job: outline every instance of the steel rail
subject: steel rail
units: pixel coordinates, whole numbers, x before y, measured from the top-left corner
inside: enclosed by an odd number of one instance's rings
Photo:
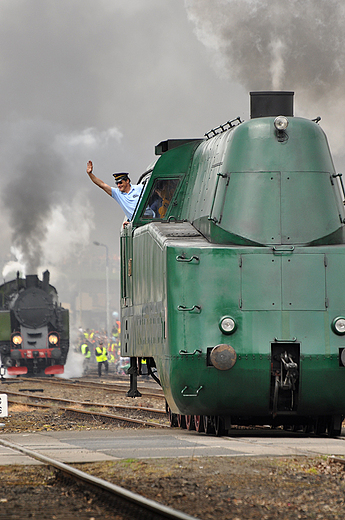
[[[166,411],[164,410],[144,407],[138,406],[131,406],[118,404],[104,403],[96,403],[88,401],[77,401],[69,399],[54,397],[36,395],[30,394],[26,394],[22,392],[16,392],[6,391],[7,395],[19,397],[23,397],[45,401],[60,402],[65,403],[69,403],[82,406],[92,406],[106,408],[117,408],[127,410],[134,410],[149,412],[166,415]]]
[[[52,379],[42,378],[31,378],[27,380],[28,384],[30,381],[34,382],[38,382],[42,384],[58,384],[68,386],[78,387],[83,388],[92,386],[98,389],[103,389],[109,391],[119,392],[123,392],[129,389],[128,385],[126,389],[124,384],[118,383],[103,383],[91,381],[76,381],[65,380],[61,378]],[[142,393],[142,395],[146,397],[161,398],[165,399],[163,392],[159,390],[152,392],[145,392],[143,387],[139,386],[139,388]]]
[[[16,444],[0,439],[0,444],[6,447],[20,452],[43,463],[60,471],[65,475],[77,481],[82,483],[104,491],[113,496],[127,502],[145,512],[155,513],[155,520],[161,519],[180,520],[197,520],[197,518],[163,505],[150,499],[148,499],[119,486],[115,485],[104,480],[90,475],[64,463],[57,461],[32,450],[28,449]],[[136,516],[139,520],[142,517]]]
[[[92,411],[88,410],[84,410],[76,408],[57,405],[56,407],[61,410],[98,417],[104,417],[109,418],[123,422],[133,423],[151,427],[166,428],[170,426],[168,425],[153,422],[149,422],[139,419],[131,418],[103,412]],[[9,399],[9,402],[13,404],[20,404],[26,406],[41,408],[51,408],[50,404],[28,403]]]

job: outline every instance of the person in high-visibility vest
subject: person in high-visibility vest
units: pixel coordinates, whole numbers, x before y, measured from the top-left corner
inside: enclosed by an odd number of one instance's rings
[[[109,363],[111,363],[115,364],[115,355],[116,343],[114,342],[110,343],[109,341],[108,346],[108,351],[109,359]]]
[[[81,352],[86,359],[90,358],[91,356],[91,352],[87,343],[84,342],[81,346]]]
[[[141,361],[141,372],[143,376],[148,376],[148,369],[147,365],[146,358],[142,358]]]
[[[85,341],[81,346],[80,348],[83,355],[84,356],[83,365],[84,372],[87,372],[89,368],[91,356],[91,352],[89,346]]]
[[[104,364],[105,369],[105,373],[108,374],[108,360],[107,349],[102,340],[100,340],[97,347],[95,349],[95,354],[98,367],[98,376],[101,377],[102,371],[102,364]]]

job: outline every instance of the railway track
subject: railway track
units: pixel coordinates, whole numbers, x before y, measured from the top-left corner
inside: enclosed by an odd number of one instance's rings
[[[168,421],[164,424],[151,421],[153,417],[160,418],[166,417],[166,413],[164,410],[139,406],[132,406],[110,403],[96,403],[88,401],[76,401],[71,399],[67,399],[59,397],[53,397],[39,396],[35,394],[7,391],[8,402],[14,404],[21,404],[38,408],[54,408],[78,414],[90,415],[94,417],[101,417],[115,420],[120,422],[138,424],[143,426],[158,427],[169,427]],[[105,408],[112,410],[118,409],[129,414],[125,416],[102,411]],[[141,415],[148,415],[150,420],[143,420]],[[140,417],[132,416],[140,413]],[[34,399],[35,403],[28,401]],[[16,397],[20,397],[19,401]],[[67,407],[67,403],[71,405]],[[41,403],[36,402],[41,400]],[[81,406],[84,408],[79,408]]]
[[[93,388],[116,392],[125,393],[129,390],[129,382],[114,382],[114,383],[89,380],[70,380],[59,378],[29,378],[27,382],[34,382],[42,384],[57,385],[78,388]],[[138,385],[138,388],[143,397],[161,398],[165,399],[163,391],[158,388],[154,390],[142,383]]]
[[[94,490],[96,499],[102,498],[102,501],[110,502],[115,515],[117,513],[121,515],[120,519],[129,520],[134,518],[137,520],[196,520],[196,517],[181,512],[168,507],[99,478],[92,476],[73,467],[16,444],[0,439],[0,444],[10,449],[18,451],[52,468],[67,481],[72,481],[77,484],[80,489]],[[70,513],[75,515],[75,511]]]

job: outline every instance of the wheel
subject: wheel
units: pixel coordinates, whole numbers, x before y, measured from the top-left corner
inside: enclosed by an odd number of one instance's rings
[[[179,428],[186,429],[186,419],[185,415],[178,414],[177,417],[177,423]]]
[[[328,436],[331,437],[336,437],[341,435],[342,425],[342,416],[338,415],[334,416],[332,416],[329,421],[328,428]]]
[[[314,429],[314,425],[311,423],[307,423],[303,425],[303,429],[302,430],[304,434],[308,434],[312,433]]]
[[[194,420],[195,428],[198,433],[204,432],[204,425],[203,416],[198,415],[194,415]]]
[[[317,435],[321,435],[325,434],[327,425],[326,421],[324,417],[320,416],[319,418],[318,416],[316,423],[315,432]]]
[[[227,433],[225,429],[223,417],[219,416],[215,416],[214,419],[214,424],[215,432],[216,436],[222,436],[226,434]]]
[[[169,423],[170,427],[176,427],[178,426],[177,415],[177,414],[172,413],[172,412],[169,406],[168,410],[169,418]]]
[[[185,416],[186,424],[186,429],[190,431],[195,430],[194,417],[193,415],[187,415]]]
[[[203,416],[203,420],[204,430],[206,434],[212,434],[214,433],[214,429],[212,420],[211,416]]]

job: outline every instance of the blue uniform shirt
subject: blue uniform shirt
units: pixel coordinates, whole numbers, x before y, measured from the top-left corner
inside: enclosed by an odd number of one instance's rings
[[[131,190],[127,193],[123,193],[118,189],[114,187],[111,188],[112,192],[112,196],[119,204],[123,210],[126,216],[130,220],[134,212],[140,196],[143,186],[142,184],[139,185],[131,185]]]

